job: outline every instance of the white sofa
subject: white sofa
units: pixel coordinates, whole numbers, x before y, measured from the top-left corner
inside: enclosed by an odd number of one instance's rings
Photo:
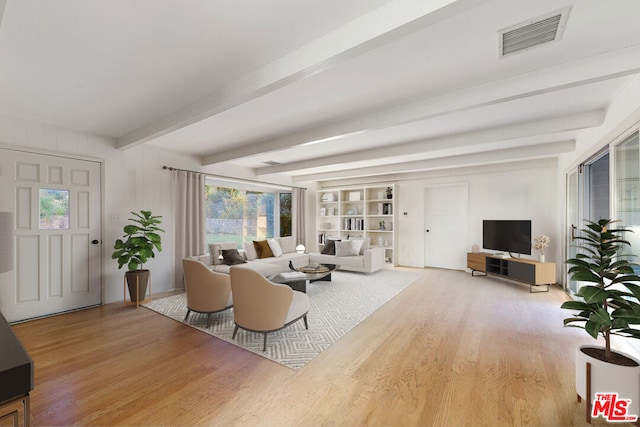
[[[379,247],[365,248],[359,255],[347,256],[339,256],[314,253],[296,253],[295,248],[295,242],[292,237],[286,237],[273,239],[283,252],[277,256],[262,258],[257,258],[252,242],[247,242],[239,252],[247,262],[236,266],[242,268],[249,268],[257,271],[266,277],[288,270],[290,262],[297,268],[314,263],[338,264],[340,270],[344,270],[368,273],[378,271],[384,267],[384,248]],[[195,256],[189,258],[198,260],[209,266],[215,271],[229,273],[230,266],[226,265],[218,258],[223,249],[237,249],[235,242],[229,242],[210,245],[210,254]]]
[[[373,273],[383,268],[385,264],[385,252],[383,247],[374,247],[366,250],[360,255],[354,256],[342,256],[328,255],[316,253],[310,254],[310,261],[314,263],[321,263],[336,264],[340,266],[339,269],[366,273]]]

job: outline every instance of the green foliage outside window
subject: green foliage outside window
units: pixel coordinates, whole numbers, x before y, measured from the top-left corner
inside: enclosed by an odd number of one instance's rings
[[[240,248],[243,241],[265,239],[274,237],[274,202],[275,194],[241,190],[240,189],[206,186],[206,196],[205,211],[207,220],[206,229],[207,243],[235,241]]]
[[[280,237],[292,236],[292,193],[280,193]]]
[[[65,190],[44,189],[40,189],[40,199],[39,203],[40,215],[40,229],[69,229],[69,191]]]

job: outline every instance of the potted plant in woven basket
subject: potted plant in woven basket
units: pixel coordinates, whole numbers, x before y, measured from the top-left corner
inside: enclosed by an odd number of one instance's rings
[[[112,258],[117,260],[119,270],[126,265],[128,270],[125,274],[130,296],[132,302],[138,302],[145,299],[150,274],[149,270],[142,268],[149,258],[154,258],[156,249],[159,253],[162,249],[160,232],[165,232],[159,227],[162,216],[155,216],[149,211],[142,210],[139,212],[130,212],[136,218],[128,218],[132,223],[125,226],[122,239],[117,239],[115,243]]]
[[[640,324],[640,278],[636,273],[637,264],[631,263],[628,259],[633,255],[625,255],[622,250],[631,244],[624,239],[624,234],[633,231],[622,228],[612,228],[617,221],[602,219],[596,222],[588,221],[578,237],[580,251],[575,257],[565,260],[571,266],[568,272],[572,280],[584,283],[575,294],[582,300],[564,302],[560,308],[578,311],[573,316],[564,320],[565,325],[584,329],[594,339],[603,338],[605,346],[589,345],[582,346],[576,350],[576,388],[579,401],[583,398],[587,401],[587,419],[590,423],[592,412],[592,405],[601,397],[598,393],[618,393],[619,399],[631,399],[631,404],[628,410],[629,414],[640,415],[640,361],[629,355],[611,349],[611,336],[617,336],[640,339],[640,330],[632,326]],[[602,409],[602,402],[597,403]]]

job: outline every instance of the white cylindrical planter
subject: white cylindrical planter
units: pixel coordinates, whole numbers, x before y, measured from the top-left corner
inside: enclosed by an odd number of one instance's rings
[[[637,362],[639,366],[631,367],[618,365],[602,361],[594,358],[582,352],[581,349],[586,348],[603,348],[599,346],[589,345],[585,345],[576,349],[576,390],[578,395],[585,400],[587,399],[587,363],[591,363],[591,396],[590,401],[592,405],[595,400],[595,393],[618,393],[619,399],[631,399],[631,406],[628,413],[640,416],[640,361],[632,356],[616,350],[615,352],[623,355]]]

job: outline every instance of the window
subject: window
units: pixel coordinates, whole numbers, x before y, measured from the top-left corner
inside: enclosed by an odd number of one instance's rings
[[[588,213],[587,218],[596,221],[600,219],[610,218],[609,210],[610,208],[610,186],[609,153],[607,152],[593,161],[585,164],[586,179],[588,180],[587,187],[587,203]]]
[[[279,207],[279,219],[280,231],[279,236],[284,237],[288,236],[292,236],[292,193],[279,193],[279,198],[280,202]]]
[[[609,165],[610,159],[609,147],[608,146],[588,159],[579,167],[567,175],[567,223],[570,227],[565,236],[565,248],[567,257],[575,257],[580,250],[579,246],[576,242],[575,237],[584,224],[584,219],[596,221],[600,219],[610,218],[610,169]],[[566,288],[574,295],[585,283],[578,281],[572,280],[568,272],[568,264],[565,271],[566,277]]]
[[[583,217],[596,221],[603,218],[608,218],[622,221],[615,226],[631,229],[634,233],[626,233],[624,238],[631,243],[631,247],[623,246],[623,254],[640,256],[640,146],[638,126],[637,123],[629,134],[621,135],[618,140],[608,145],[603,151],[607,154],[585,164],[586,179],[579,182],[577,170],[568,175],[567,194],[567,223],[573,227],[567,234],[566,249],[568,257],[575,257],[577,247],[572,237],[576,227],[581,224]],[[612,339],[612,348],[618,349],[637,357],[640,353],[640,344],[635,340],[619,339],[615,335]],[[579,288],[579,282],[570,280],[567,275],[568,288],[574,294]],[[613,155],[612,170],[609,170],[609,154]],[[637,263],[639,258],[630,258],[632,262]],[[636,274],[640,274],[640,267],[635,267]],[[609,195],[609,189],[614,191]]]
[[[39,229],[69,229],[69,190],[40,189],[40,195],[39,206],[40,214]]]
[[[243,241],[262,240],[274,237],[275,199],[276,193],[254,191],[232,188],[219,187],[206,185],[206,243],[235,242],[241,247]]]
[[[631,244],[631,248],[626,248],[626,252],[636,255],[640,255],[640,154],[639,133],[636,131],[630,136],[615,146],[616,209],[615,219],[619,219],[625,227],[634,231],[633,233],[628,233],[625,237]],[[634,259],[633,262],[638,262],[638,259]]]

